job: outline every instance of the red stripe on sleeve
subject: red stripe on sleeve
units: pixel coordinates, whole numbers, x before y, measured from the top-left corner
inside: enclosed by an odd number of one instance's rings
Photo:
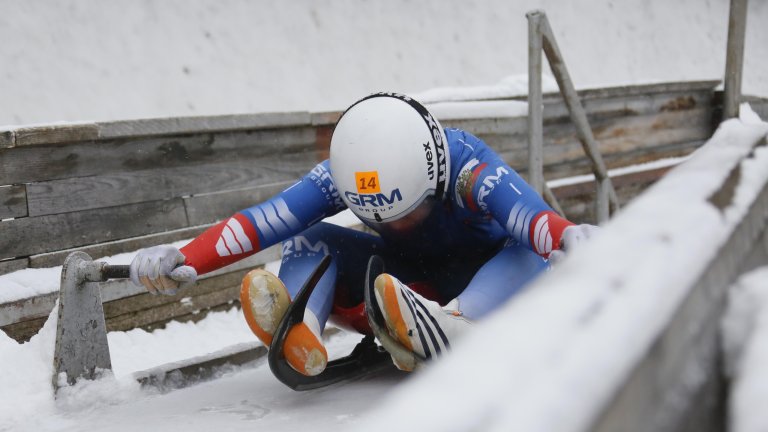
[[[193,266],[199,274],[204,274],[233,263],[251,255],[261,250],[258,234],[248,218],[244,215],[238,213],[233,216],[208,229],[180,250],[185,257],[185,265]]]
[[[529,239],[532,249],[538,254],[547,258],[552,250],[560,249],[563,231],[568,227],[575,224],[561,217],[556,213],[552,211],[543,211],[536,215],[530,224]]]

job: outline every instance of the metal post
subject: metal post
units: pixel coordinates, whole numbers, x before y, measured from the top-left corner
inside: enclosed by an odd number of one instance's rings
[[[542,72],[542,37],[540,29],[540,25],[543,12],[539,11],[532,11],[527,13],[529,46],[528,55],[528,84],[529,88],[528,103],[528,131],[529,153],[528,176],[529,183],[538,194],[543,195],[544,191],[543,160],[543,105],[541,76]]]
[[[101,263],[94,263],[90,256],[82,252],[74,252],[67,257],[62,267],[57,327],[53,361],[54,363],[52,381],[54,392],[64,383],[73,384],[80,378],[92,380],[111,369],[111,361],[102,301],[98,283],[92,281],[101,279]]]
[[[604,183],[600,187],[607,192],[598,195],[597,201],[608,198],[608,203],[598,203],[602,207],[609,205],[612,212],[618,211],[619,206],[617,196],[609,177],[597,143],[592,133],[587,117],[571,79],[546,16],[542,14],[542,18],[539,24],[542,37],[543,48],[563,98],[568,108],[571,119],[576,127],[577,135],[587,156],[591,161],[594,174],[598,183]]]
[[[595,216],[598,223],[601,223],[608,220],[610,216],[609,204],[610,200],[609,198],[610,180],[611,179],[607,178],[600,181],[596,181],[596,199]]]
[[[546,203],[557,213],[561,216],[566,217],[564,211],[557,200],[555,196],[548,186],[544,183],[543,197]]]
[[[724,87],[723,120],[739,116],[739,105],[741,97],[741,88],[743,65],[745,33],[746,27],[746,20],[748,5],[748,0],[731,0],[730,6],[725,76]]]

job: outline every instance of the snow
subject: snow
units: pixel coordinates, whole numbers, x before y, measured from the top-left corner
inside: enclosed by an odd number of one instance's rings
[[[538,0],[465,2],[458,0],[405,1],[303,0],[292,2],[229,0],[224,3],[182,0],[152,1],[43,0],[36,2],[0,1],[0,39],[14,43],[0,44],[0,93],[8,103],[0,104],[0,124],[23,125],[259,112],[339,110],[366,93],[383,90],[412,93],[443,118],[525,115],[527,104],[513,101],[457,102],[469,99],[498,99],[526,94],[527,36],[525,12],[538,8],[546,10],[577,89],[675,80],[720,79],[724,71],[728,0],[652,0],[643,2]],[[605,232],[541,281],[483,323],[444,361],[417,375],[394,374],[305,393],[293,392],[275,380],[264,362],[224,371],[219,379],[165,394],[136,385],[132,373],[255,341],[236,310],[214,313],[197,323],[170,323],[164,330],[116,332],[108,334],[115,375],[67,388],[55,401],[50,386],[56,308],[40,332],[23,345],[0,334],[0,430],[295,430],[308,424],[314,431],[371,430],[573,430],[585,425],[654,333],[679,302],[690,279],[680,268],[694,274],[714,253],[768,174],[766,148],[756,149],[754,158],[745,162],[734,202],[722,214],[703,201],[746,149],[742,144],[767,132],[752,111],[742,109],[742,119],[721,126],[711,147],[699,152],[603,228]],[[768,319],[764,281],[768,270],[762,269],[744,277],[734,289],[730,314],[723,324],[734,382],[730,421],[735,431],[765,430],[768,426],[763,406],[767,395]],[[768,96],[768,25],[768,2],[751,1],[749,7],[743,92]],[[0,277],[0,303],[58,290],[60,268],[24,270]],[[357,341],[358,335],[346,334],[332,338],[327,348],[333,357],[347,353]],[[132,253],[101,259],[120,264],[130,263]],[[544,91],[555,90],[544,66]],[[356,222],[348,211],[335,219]],[[266,266],[277,272],[279,261]]]
[[[484,100],[510,98],[528,95],[528,83],[527,74],[506,77],[494,85],[472,86],[466,86],[458,88],[452,87],[435,88],[411,95],[416,99],[425,104],[444,102],[457,102],[471,100]],[[554,92],[558,91],[557,83],[554,78],[548,75],[542,75],[542,88],[543,92]]]
[[[650,82],[723,78],[728,15],[728,0],[637,1],[595,0],[572,2],[557,0],[486,0],[471,2],[456,0],[407,1],[303,0],[284,2],[268,0],[228,0],[224,3],[198,0],[141,1],[47,0],[32,2],[1,0],[0,40],[13,42],[0,45],[0,92],[7,103],[0,105],[0,124],[13,125],[62,121],[98,121],[179,116],[264,112],[341,110],[365,94],[381,90],[424,94],[429,99],[442,88],[477,87],[527,73],[527,24],[525,13],[534,9],[545,9],[577,88]],[[754,0],[749,5],[744,67],[744,92],[768,96],[768,26],[768,3]]]
[[[135,329],[123,332],[109,332],[108,339],[113,359],[113,370],[117,376],[127,376],[134,372],[154,368],[165,364],[200,356],[242,343],[253,342],[254,338],[238,309],[233,308],[228,311],[220,312],[212,312],[204,319],[197,323],[187,322],[170,322],[164,328],[150,332],[140,329]]]
[[[674,313],[698,275],[710,261],[768,177],[768,148],[759,148],[742,165],[742,179],[737,188],[735,200],[722,213],[707,200],[737,162],[752,151],[751,145],[768,132],[768,123],[756,123],[746,108],[743,120],[732,120],[722,124],[709,143],[619,213],[595,238],[530,287],[475,328],[451,354],[382,400],[380,408],[361,423],[370,432],[410,427],[425,431],[480,430],[572,431],[589,429],[591,420],[613,396],[613,388],[626,377],[632,365],[643,356],[655,336]]]
[[[768,286],[765,282],[768,278],[768,267],[762,267],[742,276],[730,290],[730,295],[728,309],[722,321],[722,330],[726,363],[726,372],[732,383],[730,393],[729,420],[730,430],[737,432],[756,432],[768,430],[768,415],[765,411],[765,400],[768,400],[768,373],[765,366],[768,362]]]
[[[384,374],[364,382],[352,383],[304,393],[294,392],[276,380],[263,360],[237,368],[231,367],[222,371],[215,381],[207,382],[168,393],[163,393],[153,388],[141,388],[132,376],[135,372],[225,348],[234,344],[253,343],[255,339],[238,311],[214,312],[198,323],[171,323],[164,329],[149,333],[142,330],[108,333],[114,373],[92,382],[79,382],[75,386],[62,388],[57,398],[53,398],[51,379],[57,308],[54,309],[42,330],[27,343],[19,345],[0,331],[0,369],[6,372],[0,375],[0,431],[42,430],[55,431],[107,430],[114,431],[157,430],[249,430],[294,431],[297,424],[311,423],[317,432],[336,430],[339,425],[354,424],[362,413],[371,408],[369,403],[388,391],[405,378],[401,373]],[[358,334],[343,333],[331,338],[327,345],[331,358],[347,354],[361,338]]]

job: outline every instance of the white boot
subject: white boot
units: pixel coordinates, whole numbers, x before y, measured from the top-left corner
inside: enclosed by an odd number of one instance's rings
[[[374,283],[375,294],[378,305],[386,321],[388,332],[407,349],[426,359],[440,356],[450,349],[450,345],[472,324],[458,312],[458,301],[454,299],[446,307],[442,307],[436,302],[426,299],[392,276],[385,273],[378,276]],[[393,358],[398,367],[405,370],[412,370],[405,367]]]

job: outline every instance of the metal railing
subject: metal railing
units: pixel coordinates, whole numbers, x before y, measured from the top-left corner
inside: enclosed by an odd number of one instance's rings
[[[587,118],[586,113],[580,101],[559,49],[545,13],[538,9],[525,14],[528,20],[529,48],[529,87],[528,110],[529,164],[529,182],[536,191],[544,196],[545,200],[557,211],[563,213],[556,199],[544,181],[543,170],[543,104],[541,78],[542,70],[542,51],[544,51],[577,132],[577,136],[588,158],[590,159],[597,186],[596,196],[596,217],[598,222],[606,221],[610,215],[619,209],[618,199]]]
[[[731,0],[730,5],[725,74],[724,87],[723,120],[739,116],[739,105],[741,101],[741,91],[745,38],[748,3],[748,0]]]

